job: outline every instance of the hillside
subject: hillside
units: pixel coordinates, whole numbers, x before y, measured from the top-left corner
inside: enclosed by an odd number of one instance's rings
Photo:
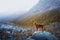
[[[39,12],[33,15],[30,15],[26,17],[21,20],[17,19],[19,20],[15,22],[17,24],[21,26],[25,26],[23,27],[27,26],[25,27],[30,26],[30,27],[33,26],[34,28],[34,24],[33,24],[35,21],[39,23],[41,23],[45,25],[47,25],[53,22],[60,22],[60,14],[59,10],[60,8],[58,8],[56,9],[48,10],[43,12]]]

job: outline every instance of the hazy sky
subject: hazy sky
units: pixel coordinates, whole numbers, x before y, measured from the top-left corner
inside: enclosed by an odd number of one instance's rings
[[[38,1],[39,0],[0,0],[0,13],[3,12],[11,12],[22,11],[26,11],[33,7]]]
[[[29,10],[35,5],[38,3],[38,0],[0,0],[0,18],[3,18],[10,15],[14,15],[16,12],[18,15],[18,11],[19,12],[24,12]],[[19,13],[20,14],[21,14],[23,13]]]

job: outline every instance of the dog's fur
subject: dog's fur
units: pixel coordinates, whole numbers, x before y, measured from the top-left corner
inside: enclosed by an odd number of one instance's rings
[[[40,28],[41,28],[43,32],[44,28],[43,26],[45,25],[35,23],[33,24],[35,25],[37,30]]]

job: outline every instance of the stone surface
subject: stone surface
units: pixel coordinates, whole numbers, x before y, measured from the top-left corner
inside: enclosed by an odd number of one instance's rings
[[[27,39],[28,40],[57,40],[57,38],[55,36],[48,32],[44,31],[43,32],[41,31],[37,31],[33,33],[32,36]]]

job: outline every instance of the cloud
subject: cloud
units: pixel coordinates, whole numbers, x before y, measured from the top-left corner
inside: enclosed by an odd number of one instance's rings
[[[0,12],[9,12],[22,11],[27,11],[35,5],[37,5],[35,4],[39,1],[37,0],[0,0]]]

